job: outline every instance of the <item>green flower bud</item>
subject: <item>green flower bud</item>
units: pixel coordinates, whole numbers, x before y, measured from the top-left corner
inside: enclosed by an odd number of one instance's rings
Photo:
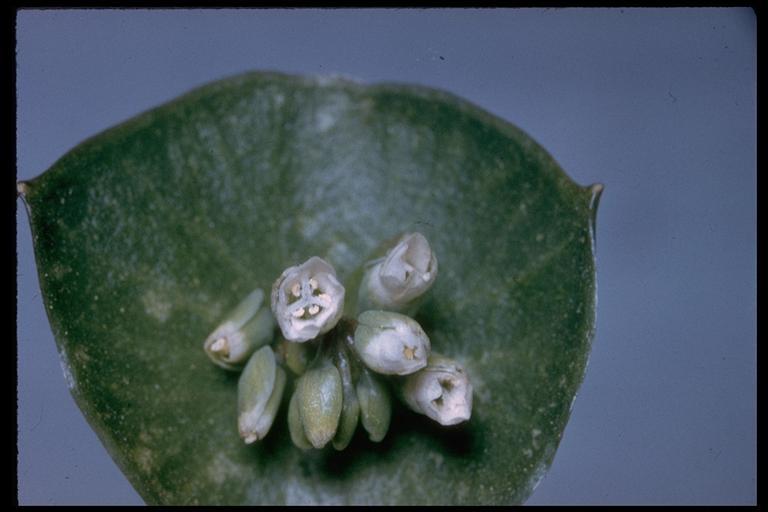
[[[285,383],[285,373],[282,369],[277,367],[274,354],[271,348],[267,345],[255,352],[251,357],[240,376],[238,383],[238,424],[240,436],[249,444],[264,437],[270,428],[281,399]]]
[[[360,417],[362,425],[369,435],[370,441],[379,442],[385,437],[390,424],[392,408],[390,394],[385,385],[371,372],[363,368],[356,386],[356,392],[360,408]]]
[[[473,389],[465,369],[456,361],[433,352],[429,358],[428,365],[423,369],[406,377],[400,384],[400,393],[403,400],[412,410],[425,415],[443,425],[454,425],[470,419],[472,406]]]
[[[288,414],[288,424],[290,436],[294,445],[303,450],[307,450],[313,447],[305,435],[303,424],[302,424],[299,412],[298,388],[293,394],[290,400]]]
[[[336,358],[336,364],[341,378],[343,402],[342,403],[342,409],[336,434],[332,441],[333,445],[336,450],[343,450],[349,444],[353,437],[358,424],[360,408],[351,373],[350,363],[343,349],[340,349]]]
[[[300,375],[304,373],[309,363],[315,347],[308,343],[299,343],[287,341],[283,338],[278,345],[278,351],[284,363],[291,371],[294,375]]]
[[[312,257],[303,264],[286,269],[273,285],[271,297],[271,307],[284,336],[288,341],[305,342],[327,332],[335,326],[343,312],[345,290],[336,277],[335,271],[331,265],[319,257]]]
[[[438,265],[436,257],[427,240],[421,233],[416,232],[403,235],[394,247],[388,251],[385,257],[367,263],[358,298],[359,310],[378,309],[400,312],[411,312],[416,304],[417,299],[429,290],[435,281],[437,275]]]
[[[367,366],[378,373],[393,375],[405,375],[413,373],[425,367],[430,350],[430,341],[426,334],[417,322],[409,317],[398,313],[382,311],[364,311],[358,318],[358,322],[354,335],[354,348],[358,355]]]
[[[254,426],[252,434],[244,439],[247,445],[257,440],[261,440],[267,435],[275,419],[278,410],[281,404],[286,382],[286,372],[279,365],[276,369],[275,384],[273,391],[261,415]]]
[[[307,438],[313,447],[322,449],[334,436],[338,426],[342,408],[343,399],[341,378],[337,369],[329,360],[324,360],[317,366],[306,371],[301,377],[297,385],[299,415]]]
[[[264,292],[260,289],[255,289],[238,304],[234,309],[208,337],[204,344],[204,349],[209,358],[216,364],[224,369],[236,371],[240,370],[254,351],[271,341],[273,337],[274,323],[270,310],[264,307]]]

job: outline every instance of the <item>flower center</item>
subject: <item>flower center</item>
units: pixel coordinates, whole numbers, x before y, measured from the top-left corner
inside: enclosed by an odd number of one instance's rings
[[[287,296],[287,303],[294,306],[289,314],[295,319],[308,320],[316,316],[327,307],[331,306],[332,300],[330,296],[322,290],[316,277],[311,277],[303,283],[299,281],[294,282],[290,287]]]

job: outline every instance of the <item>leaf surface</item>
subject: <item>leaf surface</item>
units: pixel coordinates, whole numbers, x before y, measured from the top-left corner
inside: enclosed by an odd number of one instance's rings
[[[587,364],[595,317],[594,219],[601,186],[581,187],[570,180],[548,153],[519,129],[450,94],[422,87],[384,84],[366,86],[344,80],[252,73],[212,83],[93,137],[69,152],[39,178],[18,185],[30,211],[37,262],[46,306],[71,391],[93,428],[141,496],[150,504],[498,504],[523,502],[551,463]],[[286,418],[292,383],[266,440],[246,446],[237,435],[237,375],[212,365],[202,349],[204,339],[227,311],[256,286],[268,290],[283,269],[317,255],[331,262],[353,298],[358,267],[380,243],[405,231],[424,232],[438,255],[441,274],[416,317],[429,335],[434,349],[465,364],[475,389],[472,420],[460,427],[444,428],[396,403],[390,431],[381,443],[371,443],[360,426],[347,450],[299,451],[290,441]]]

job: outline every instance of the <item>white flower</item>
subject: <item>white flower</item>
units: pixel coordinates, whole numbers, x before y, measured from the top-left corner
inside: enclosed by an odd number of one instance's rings
[[[354,335],[354,346],[355,350],[364,363],[377,373],[393,375],[407,375],[425,367],[430,350],[430,341],[426,334],[418,323],[409,317],[398,313],[382,311],[367,311],[358,316],[358,322]]]
[[[465,369],[455,361],[433,353],[429,357],[428,365],[423,369],[406,377],[401,386],[401,394],[406,404],[414,411],[425,415],[443,425],[454,425],[470,419],[471,414],[473,389]]]
[[[416,232],[403,235],[385,257],[369,262],[360,291],[360,302],[363,309],[375,308],[401,312],[407,310],[413,301],[424,294],[433,284],[437,275],[438,266],[437,259],[427,240],[421,233]]]
[[[334,327],[343,313],[344,297],[345,290],[336,277],[335,271],[331,265],[316,255],[300,265],[286,269],[273,285],[271,297],[272,310],[286,340],[296,342],[304,342],[328,331]]]
[[[254,351],[272,340],[273,336],[274,321],[268,309],[263,307],[264,293],[261,289],[255,289],[238,304],[204,341],[204,349],[209,358],[220,367],[235,371],[240,370]]]

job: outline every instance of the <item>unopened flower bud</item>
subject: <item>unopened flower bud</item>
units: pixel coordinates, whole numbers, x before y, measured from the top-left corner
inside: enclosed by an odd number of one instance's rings
[[[359,291],[359,310],[374,309],[402,312],[410,312],[417,299],[430,289],[436,279],[438,268],[437,259],[427,240],[421,233],[416,232],[403,235],[394,247],[388,251],[385,257],[373,261],[368,264]]]
[[[329,360],[321,361],[319,365],[306,371],[299,380],[297,386],[299,415],[306,436],[312,446],[319,449],[326,445],[334,436],[338,426],[342,408],[343,399],[341,378],[337,369]]]
[[[209,358],[217,365],[228,370],[238,371],[242,368],[256,349],[270,342],[273,336],[274,322],[272,315],[268,308],[264,307],[264,292],[260,289],[255,289],[238,304],[234,309],[206,339],[204,345],[204,349]]]
[[[362,425],[369,435],[370,441],[380,442],[385,436],[389,428],[392,410],[390,393],[378,377],[366,369],[362,369],[356,388],[356,392],[360,408],[360,417]]]
[[[303,264],[286,269],[273,285],[271,297],[272,310],[284,336],[290,342],[305,342],[332,329],[340,318],[343,312],[345,290],[336,277],[335,271],[331,265],[319,257],[312,257]]]
[[[454,425],[470,419],[471,414],[473,389],[465,369],[457,362],[433,352],[429,358],[428,365],[423,369],[406,377],[401,383],[400,391],[404,402],[414,411],[425,415],[443,425]]]
[[[277,352],[279,353],[281,360],[293,374],[298,375],[303,374],[309,364],[311,356],[316,348],[309,343],[302,343],[290,342],[282,338],[277,346]]]
[[[247,444],[264,438],[271,427],[276,413],[281,401],[286,379],[285,371],[276,365],[274,353],[269,346],[264,346],[253,354],[244,369],[238,382],[238,424],[240,435]]]
[[[296,389],[290,399],[288,413],[288,426],[291,439],[295,446],[303,450],[307,450],[313,447],[305,435],[304,429],[299,412],[298,399],[298,389]]]
[[[417,322],[409,317],[398,313],[383,311],[366,311],[358,316],[358,322],[354,335],[354,349],[366,365],[377,373],[393,375],[405,375],[413,373],[425,367],[430,350],[430,341],[426,334]]]
[[[336,355],[336,365],[341,378],[343,400],[341,413],[337,430],[332,442],[335,450],[343,450],[349,444],[353,437],[358,424],[360,409],[359,403],[352,379],[350,364],[348,359],[342,348]]]

